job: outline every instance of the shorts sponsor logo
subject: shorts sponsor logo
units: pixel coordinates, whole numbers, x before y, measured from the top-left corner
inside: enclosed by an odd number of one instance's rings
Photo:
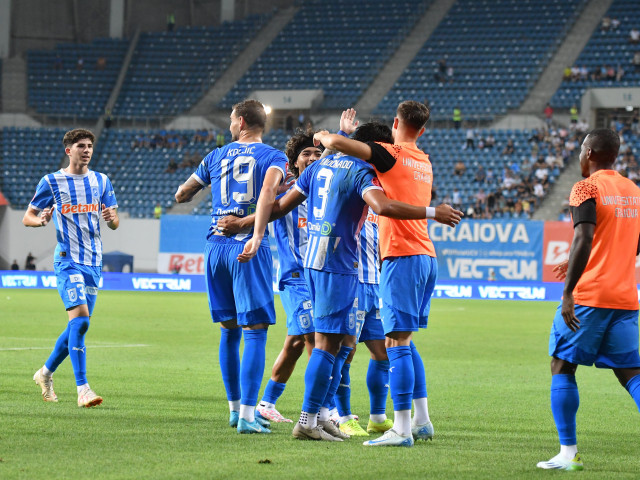
[[[381,319],[380,310],[378,309],[376,309],[376,313],[375,318],[377,319]]]
[[[311,310],[312,308],[312,302],[308,300],[309,301],[303,301],[302,305],[303,309],[307,310]]]
[[[358,299],[357,296],[354,300],[353,304],[353,308],[357,309],[358,307]]]
[[[84,279],[82,275],[78,274],[73,274],[69,276],[69,281],[72,283],[84,283]]]
[[[86,286],[85,291],[88,295],[97,295],[98,293],[98,288],[96,287],[87,287]]]
[[[350,312],[348,322],[348,326],[349,330],[351,330],[355,328],[356,321],[355,314],[351,313]]]
[[[75,302],[77,299],[77,292],[75,288],[71,288],[73,289],[68,289],[67,292],[68,298],[70,302]]]
[[[97,203],[91,204],[82,204],[82,203],[75,205],[67,203],[66,204],[62,204],[61,209],[61,214],[69,214],[86,213],[99,212],[99,206]]]
[[[356,313],[356,317],[358,322],[364,322],[366,312],[362,311],[363,310],[358,310]]]

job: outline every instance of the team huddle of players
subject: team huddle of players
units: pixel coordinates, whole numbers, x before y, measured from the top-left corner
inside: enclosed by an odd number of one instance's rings
[[[367,446],[413,446],[415,440],[433,438],[434,430],[429,417],[424,365],[411,336],[427,325],[431,297],[437,276],[436,252],[426,230],[428,218],[455,228],[463,214],[447,205],[429,207],[433,180],[430,158],[415,145],[430,116],[427,106],[410,100],[399,104],[392,128],[373,122],[358,126],[353,109],[343,111],[338,135],[325,131],[297,133],[289,141],[283,153],[261,142],[267,116],[260,102],[247,100],[235,105],[229,118],[233,142],[209,153],[175,195],[177,202],[188,202],[202,188],[211,184],[213,212],[205,249],[206,281],[211,317],[221,328],[219,360],[230,411],[229,424],[242,434],[269,433],[270,422],[293,422],[279,413],[275,405],[305,348],[309,352],[301,414],[292,431],[294,438],[333,441],[380,432],[382,436],[363,442]],[[640,188],[611,169],[621,143],[614,131],[603,129],[588,133],[579,155],[584,180],[575,184],[570,198],[575,234],[569,259],[555,269],[565,281],[564,295],[552,327],[549,350],[552,357],[551,406],[561,442],[561,453],[537,466],[546,469],[580,470],[584,467],[577,451],[575,418],[579,403],[575,372],[578,364],[611,368],[640,408],[640,356],[638,352],[638,301],[635,280],[635,258],[640,248]],[[114,230],[119,224],[115,194],[107,177],[87,169],[93,152],[93,133],[77,129],[65,134],[64,144],[71,166],[43,177],[22,223],[37,228],[54,219],[59,240],[54,261],[58,287],[70,319],[45,365],[34,376],[45,401],[57,401],[51,375],[68,354],[71,358],[78,389],[78,406],[91,407],[103,401],[89,387],[86,376],[84,339],[96,296],[101,264],[100,217]],[[287,336],[259,404],[258,397],[263,377],[268,326],[276,322],[271,279],[272,261],[265,229],[272,220],[280,258],[279,288],[287,319]],[[350,411],[349,365],[357,342],[365,343],[372,355],[366,376],[371,408],[366,431]],[[385,405],[390,390],[394,408],[393,422],[386,417]],[[603,280],[617,289],[602,289]],[[338,411],[335,423],[331,421],[333,408]]]

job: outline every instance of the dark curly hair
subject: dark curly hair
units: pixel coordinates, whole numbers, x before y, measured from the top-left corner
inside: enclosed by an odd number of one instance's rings
[[[313,147],[313,136],[315,132],[311,130],[307,130],[305,131],[299,131],[290,138],[286,144],[284,152],[288,159],[288,170],[297,178],[299,175],[299,169],[295,164],[300,153],[306,148]]]
[[[95,143],[95,135],[91,131],[84,129],[78,128],[66,132],[63,138],[63,144],[65,148],[70,147],[79,141],[83,139],[90,139],[92,144]]]

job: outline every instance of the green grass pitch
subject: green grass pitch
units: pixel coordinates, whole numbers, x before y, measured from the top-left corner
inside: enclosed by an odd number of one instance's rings
[[[556,305],[552,303],[434,300],[428,329],[417,334],[416,342],[426,364],[430,413],[437,433],[433,443],[418,442],[414,448],[365,448],[357,437],[338,444],[298,441],[291,437],[292,424],[276,424],[271,435],[239,435],[228,426],[228,407],[217,361],[218,327],[211,325],[205,294],[101,292],[87,338],[89,381],[96,392],[105,398],[102,407],[78,409],[72,369],[67,359],[54,376],[59,404],[44,403],[31,375],[42,365],[67,319],[55,290],[1,290],[0,295],[0,479],[67,478],[133,478],[137,479],[190,478],[233,479],[335,478],[362,479],[542,478],[560,473],[537,471],[535,464],[556,454],[559,446],[549,407],[548,330]],[[577,372],[582,403],[578,416],[578,440],[586,468],[580,478],[639,478],[638,444],[639,418],[635,404],[609,371],[583,367]],[[364,380],[369,354],[363,345],[356,355],[351,371],[353,411],[360,415],[363,426],[368,419],[368,396]],[[301,405],[306,358],[302,358],[277,406],[281,412],[296,419]],[[283,312],[277,299],[278,325],[270,329],[263,387],[286,334]],[[387,413],[393,415],[390,398]]]

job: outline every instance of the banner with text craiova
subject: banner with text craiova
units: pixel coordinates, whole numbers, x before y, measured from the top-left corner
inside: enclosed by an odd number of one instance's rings
[[[442,280],[480,280],[501,282],[510,281],[542,281],[542,261],[544,221],[496,221],[464,220],[455,229],[432,221],[429,222],[429,234],[436,248],[438,263],[438,277]]]

